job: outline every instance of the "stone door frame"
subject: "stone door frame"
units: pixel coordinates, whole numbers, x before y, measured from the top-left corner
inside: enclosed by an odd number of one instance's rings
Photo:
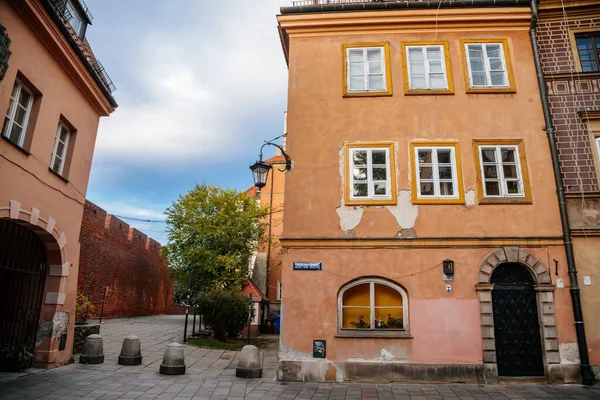
[[[552,283],[550,275],[545,265],[537,258],[526,250],[516,247],[504,247],[490,253],[481,263],[475,287],[478,293],[480,304],[484,373],[484,378],[487,383],[497,383],[499,377],[496,356],[495,333],[492,299],[492,291],[494,287],[490,282],[493,271],[498,265],[506,263],[518,263],[530,272],[534,280],[534,289],[536,293],[543,359],[546,376],[552,381],[560,381],[562,376],[558,344],[554,300],[554,293],[555,287]]]

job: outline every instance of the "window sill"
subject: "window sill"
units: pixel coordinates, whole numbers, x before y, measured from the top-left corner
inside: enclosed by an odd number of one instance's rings
[[[360,97],[390,97],[394,94],[391,92],[386,91],[384,92],[348,92],[344,93],[343,97],[345,98]]]
[[[471,94],[514,94],[516,93],[516,89],[511,87],[509,88],[493,88],[489,87],[491,88],[468,88],[466,92],[466,93]]]
[[[346,199],[345,204],[347,206],[379,206],[396,205],[397,203],[397,199],[374,200],[373,199],[359,200],[350,200]]]
[[[454,90],[437,90],[417,89],[413,89],[409,90],[405,90],[404,94],[409,96],[412,95],[453,95],[455,94]]]
[[[11,145],[13,146],[20,151],[28,156],[30,156],[31,155],[29,151],[19,145],[8,138],[2,134],[0,134],[0,137]]]
[[[532,204],[532,200],[527,198],[484,198],[479,201],[480,206],[481,205],[492,204]]]
[[[69,183],[68,179],[59,174],[55,171],[52,168],[48,167],[49,171],[56,176],[62,180],[66,183]]]
[[[412,204],[417,205],[465,205],[465,201],[466,200],[458,198],[460,199],[413,199]]]
[[[337,338],[396,338],[412,339],[413,337],[409,333],[404,330],[345,330],[341,330],[334,336]]]

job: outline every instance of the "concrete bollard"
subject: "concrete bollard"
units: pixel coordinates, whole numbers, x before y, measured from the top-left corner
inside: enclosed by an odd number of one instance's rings
[[[80,357],[80,363],[87,364],[100,364],[104,362],[103,345],[103,341],[102,337],[98,334],[92,334],[87,337],[84,343],[83,347],[83,351]]]
[[[134,335],[130,335],[123,340],[122,348],[121,353],[118,360],[118,364],[131,366],[136,365],[140,365],[142,362],[140,339]]]
[[[160,366],[160,373],[168,375],[180,375],[185,373],[186,367],[184,357],[184,346],[175,342],[168,345],[165,351],[162,364]]]
[[[252,345],[247,345],[242,348],[241,352],[238,365],[236,369],[236,377],[245,378],[262,378],[262,370],[260,356],[259,352],[257,347]]]

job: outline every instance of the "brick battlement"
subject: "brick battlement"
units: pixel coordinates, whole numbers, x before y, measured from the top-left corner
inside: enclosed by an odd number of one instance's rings
[[[78,291],[90,296],[92,302],[101,302],[105,287],[107,294],[103,317],[127,317],[170,313],[172,304],[173,284],[166,261],[160,256],[161,248],[159,243],[115,216],[110,214],[93,203],[86,201],[80,235],[81,249],[78,284]]]

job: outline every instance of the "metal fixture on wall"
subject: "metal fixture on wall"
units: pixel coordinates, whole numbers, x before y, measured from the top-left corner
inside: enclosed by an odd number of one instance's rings
[[[8,68],[8,62],[10,57],[12,53],[9,48],[11,41],[9,37],[6,33],[6,28],[0,23],[0,80],[3,79]]]
[[[444,274],[449,275],[453,275],[454,273],[454,261],[450,259],[447,259],[443,261],[443,270]]]
[[[266,141],[261,147],[258,161],[249,168],[252,170],[255,185],[259,190],[263,188],[266,184],[267,178],[272,165],[264,162],[263,159],[263,151],[264,147],[268,145],[273,146],[279,149],[284,157],[286,162],[285,168],[279,171],[288,171],[292,169],[292,161],[281,145],[272,142],[278,139],[285,136],[285,134],[268,141]]]

